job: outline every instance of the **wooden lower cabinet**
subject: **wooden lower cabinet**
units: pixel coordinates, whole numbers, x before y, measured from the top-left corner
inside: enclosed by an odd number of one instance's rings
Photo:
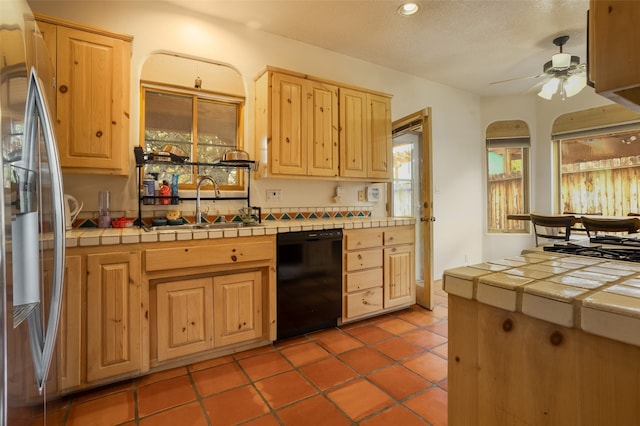
[[[141,285],[141,268],[139,252],[87,254],[86,323],[86,349],[87,353],[86,378],[87,382],[97,381],[119,375],[140,371],[142,366],[142,321],[143,309]]]
[[[403,246],[384,248],[384,307],[388,308],[415,303],[415,249],[413,245],[405,245]]]
[[[197,354],[216,348],[257,339],[263,336],[263,286],[262,271],[250,271],[158,283],[155,288],[156,311],[154,317],[156,341],[157,363]]]
[[[254,339],[263,335],[262,319],[263,315],[262,303],[263,293],[263,283],[261,271],[251,271],[218,276],[213,278],[214,294],[214,341],[216,347],[238,343]]]
[[[399,226],[397,227],[348,230],[344,232],[344,250],[343,309],[342,322],[348,322],[415,304],[415,267],[414,226]]]
[[[213,281],[212,277],[205,277],[158,284],[156,290],[157,360],[164,361],[196,353],[213,348]]]
[[[56,340],[56,373],[58,380],[57,386],[60,393],[80,386],[82,377],[82,282],[82,256],[67,256],[65,260],[65,274],[62,303],[58,333]]]
[[[276,337],[275,236],[254,236],[211,241],[180,241],[119,246],[72,247],[67,249],[64,291],[55,353],[46,387],[51,395],[61,395],[117,381],[269,344]],[[21,348],[11,348],[10,356],[26,357]]]

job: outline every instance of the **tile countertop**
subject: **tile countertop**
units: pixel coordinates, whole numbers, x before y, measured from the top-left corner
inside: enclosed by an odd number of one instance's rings
[[[443,286],[447,293],[510,311],[520,313],[563,326],[579,328],[587,332],[640,347],[640,263],[614,261],[602,259],[537,251],[532,251],[515,257],[446,270],[443,275]]]
[[[244,237],[248,236],[271,235],[288,232],[321,230],[326,229],[354,229],[414,225],[417,221],[413,218],[389,218],[351,218],[324,220],[320,219],[281,221],[267,221],[262,224],[243,228],[189,229],[169,229],[157,231],[146,231],[140,228],[80,228],[66,231],[66,248],[127,244],[174,241]]]

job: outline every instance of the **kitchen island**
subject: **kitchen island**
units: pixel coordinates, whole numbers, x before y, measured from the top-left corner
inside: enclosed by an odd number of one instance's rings
[[[442,283],[449,297],[449,425],[635,425],[640,423],[640,264],[531,250],[517,257],[446,270]]]

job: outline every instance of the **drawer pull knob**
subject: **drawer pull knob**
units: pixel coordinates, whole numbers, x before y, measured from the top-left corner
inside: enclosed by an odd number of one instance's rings
[[[505,319],[502,325],[502,327],[505,332],[510,332],[513,328],[513,322],[510,318],[506,318],[508,319]]]
[[[99,130],[99,131],[96,132],[96,137],[100,138],[101,136],[102,138],[103,132]]]
[[[68,91],[68,87],[65,85],[61,85],[59,89],[60,92],[62,93],[66,93]]]
[[[237,261],[237,257],[236,255],[232,255],[231,258],[231,260],[235,262]]]

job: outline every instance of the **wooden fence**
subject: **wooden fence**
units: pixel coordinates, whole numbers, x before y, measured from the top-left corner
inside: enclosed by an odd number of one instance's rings
[[[527,213],[525,209],[524,194],[522,182],[522,173],[520,171],[507,174],[493,175],[489,178],[488,189],[488,232],[529,232],[529,222],[521,221],[507,220],[507,214],[516,214]]]
[[[588,170],[561,174],[562,185],[561,200],[562,211],[568,211],[580,213],[600,213],[606,216],[624,216],[631,212],[636,213],[640,212],[639,204],[640,182],[640,166],[629,166],[620,168]]]

